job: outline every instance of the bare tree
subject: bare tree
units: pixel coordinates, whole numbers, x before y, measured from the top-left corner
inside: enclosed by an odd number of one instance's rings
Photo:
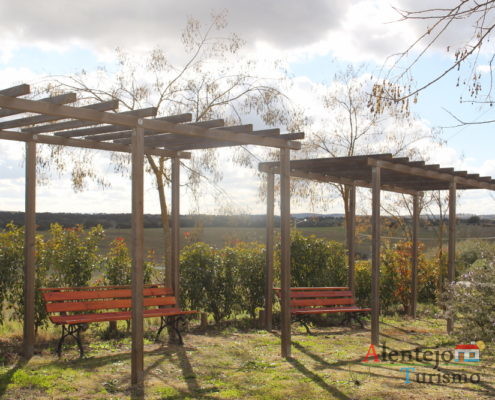
[[[124,108],[130,110],[152,106],[157,107],[159,116],[192,112],[194,121],[222,118],[231,123],[239,123],[248,116],[256,116],[268,125],[287,125],[290,120],[289,102],[280,89],[285,81],[285,73],[276,65],[271,65],[274,77],[265,77],[258,73],[257,61],[242,56],[241,50],[244,43],[236,34],[226,35],[227,22],[225,13],[212,16],[211,24],[204,26],[197,20],[190,17],[182,34],[183,53],[184,62],[178,65],[171,62],[162,48],[150,52],[144,60],[118,49],[118,72],[112,73],[102,70],[95,75],[83,71],[76,75],[51,78],[48,90],[71,90],[83,94],[84,99],[103,101],[110,98],[119,100]],[[212,150],[196,151],[188,165],[184,164],[188,176],[185,185],[197,199],[203,183],[215,186],[222,176],[218,163],[217,151]],[[170,183],[170,168],[166,158],[147,156],[148,170],[154,177],[159,197],[165,242],[166,265],[169,265],[170,255],[169,213],[165,189]],[[76,189],[82,189],[88,181],[94,181],[97,177],[90,164],[77,156],[77,168],[72,169],[73,184]],[[246,166],[254,155],[253,151],[244,147],[231,154],[234,161]],[[50,154],[50,164],[62,169],[68,166],[58,149]],[[127,173],[128,157],[120,155],[112,155],[116,169]],[[221,196],[226,194],[216,186],[216,193]]]
[[[337,73],[334,80],[326,90],[322,100],[326,112],[321,121],[317,121],[320,127],[309,131],[306,150],[306,155],[310,157],[336,157],[383,153],[391,153],[395,156],[406,156],[413,157],[418,154],[418,146],[422,140],[436,140],[434,132],[416,127],[417,122],[405,107],[392,104],[380,113],[373,112],[369,107],[369,90],[373,83],[371,76],[365,74],[363,69],[355,69],[350,66],[344,71]],[[349,229],[350,199],[350,187],[340,184],[334,184],[334,188],[343,202],[347,229]],[[323,201],[322,194],[328,193],[318,188],[314,194],[319,197],[317,201]],[[310,192],[312,184],[306,182],[301,184],[305,186],[303,192]]]
[[[409,22],[423,27],[418,37],[403,51],[391,57],[392,67],[388,68],[384,78],[375,84],[371,103],[375,112],[381,112],[383,104],[398,103],[407,103],[409,99],[417,100],[417,96],[424,90],[441,80],[450,73],[458,73],[456,86],[463,89],[459,101],[493,106],[493,63],[495,58],[491,45],[495,23],[495,1],[456,0],[451,2],[445,7],[434,7],[415,10],[397,9],[400,22],[405,23]],[[450,65],[434,72],[429,79],[416,85],[412,84],[412,77],[417,66],[424,57],[440,46],[450,57]],[[458,125],[491,123],[495,120],[489,119],[482,121],[466,121],[452,114],[457,121]]]

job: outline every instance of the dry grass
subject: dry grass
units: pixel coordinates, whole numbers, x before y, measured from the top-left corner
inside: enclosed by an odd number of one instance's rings
[[[495,359],[488,348],[482,355],[482,361],[471,365],[455,363],[440,366],[440,373],[477,373],[481,375],[480,384],[464,383],[446,384],[404,383],[403,364],[362,363],[369,346],[369,331],[355,328],[341,327],[314,328],[314,335],[308,335],[295,323],[293,327],[293,359],[287,360],[279,358],[280,342],[277,334],[246,328],[246,324],[233,322],[202,332],[195,328],[185,337],[185,347],[147,342],[145,360],[146,376],[145,399],[430,399],[490,399],[495,397]],[[60,361],[52,353],[56,331],[43,332],[37,348],[40,352],[27,363],[23,363],[14,351],[19,344],[19,332],[3,333],[0,357],[4,365],[0,369],[0,397],[6,399],[129,399],[130,345],[128,336],[118,340],[106,341],[100,339],[101,330],[94,326],[91,332],[86,332],[85,341],[88,354],[85,359],[78,359],[75,348],[68,349]],[[417,347],[442,351],[453,349],[455,341],[444,334],[444,325],[442,321],[431,319],[413,321],[399,318],[383,318],[381,339],[388,347],[398,350],[411,350]],[[416,368],[415,372],[437,374],[431,363],[421,362],[416,365],[407,364]]]

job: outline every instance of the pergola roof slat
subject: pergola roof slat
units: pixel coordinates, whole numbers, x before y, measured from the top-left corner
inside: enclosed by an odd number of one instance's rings
[[[0,95],[16,97],[25,95],[30,94],[30,85],[26,84],[23,84],[19,85],[4,89],[0,90]]]
[[[264,136],[276,136],[280,135],[280,129],[278,128],[273,128],[269,129],[266,129],[253,131],[252,133],[257,135]]]
[[[111,140],[126,137],[131,137],[132,131],[127,126],[113,125],[106,125],[90,128],[86,128],[54,133],[58,136],[69,137],[85,137],[85,139],[98,141]],[[192,113],[187,113],[181,114],[156,118],[156,119],[175,123],[189,122],[192,117]],[[154,131],[145,131],[144,135],[155,133]]]
[[[68,134],[61,134],[57,131],[95,125],[98,123],[87,121],[73,120],[52,124],[48,124],[40,126],[36,126],[31,128],[26,128],[22,129],[23,132],[30,133],[48,133],[55,132],[55,135],[65,137],[73,137]],[[154,107],[148,107],[150,108],[121,112],[116,114],[123,115],[130,115],[138,117],[144,117],[155,116],[158,110]]]
[[[65,146],[99,150],[104,150],[131,153],[131,145],[122,145],[113,143],[97,142],[92,142],[79,139],[67,138],[59,137],[51,135],[36,134],[32,134],[14,131],[0,130],[0,139],[18,141],[34,141],[39,143]],[[190,158],[190,153],[182,152],[177,152],[161,149],[145,147],[145,154],[168,157]]]
[[[191,141],[188,143],[180,143],[164,144],[163,146],[170,150],[181,151],[200,149],[215,148],[236,146],[237,144],[233,142],[229,141],[222,142],[209,140],[199,141]],[[297,133],[286,134],[280,135],[281,138],[293,140],[296,139],[303,139],[305,133],[299,132]],[[159,141],[157,144],[160,145]],[[258,131],[253,131],[254,133]]]
[[[50,122],[58,120],[73,117],[56,116],[48,115],[40,115],[18,119],[2,122],[0,122],[0,129],[8,129],[22,127],[46,122]],[[80,107],[86,111],[106,111],[118,109],[119,103],[117,100],[112,100],[110,101],[103,102]],[[50,107],[51,106],[56,106],[47,102],[38,102],[38,104],[45,104]],[[23,99],[14,99],[20,101],[30,101]],[[60,107],[65,107],[61,105],[57,105]],[[8,106],[5,108],[14,108]]]
[[[77,101],[77,95],[74,93],[67,93],[63,94],[44,98],[40,100],[46,102],[54,104],[68,104]],[[0,112],[0,118],[20,114],[24,111],[15,110],[2,109]]]
[[[276,137],[266,137],[253,135],[249,133],[237,133],[233,135],[229,132],[218,130],[212,130],[197,126],[189,126],[151,119],[138,118],[133,116],[97,111],[86,108],[66,106],[64,105],[55,105],[40,101],[23,99],[0,95],[0,107],[34,113],[41,114],[38,118],[53,118],[50,120],[63,119],[75,119],[96,122],[102,124],[109,124],[125,126],[134,129],[137,125],[145,130],[152,130],[158,132],[169,132],[189,136],[207,138],[219,141],[231,141],[241,145],[255,145],[279,148],[294,149],[296,150],[301,148],[301,143],[294,141],[289,141]]]
[[[456,171],[452,168],[442,168],[437,164],[426,164],[422,161],[411,161],[404,157],[393,157],[389,154],[372,154],[374,155],[297,160],[291,160],[291,175],[326,182],[332,182],[367,187],[371,187],[372,176],[371,171],[373,167],[381,167],[381,182],[383,190],[387,187],[393,191],[408,193],[429,190],[444,190],[449,189],[451,182],[455,181],[460,189],[484,189],[495,190],[495,181],[488,177],[479,177],[479,174],[469,174],[465,171]],[[277,173],[278,162],[260,163],[260,171]]]
[[[145,136],[145,144],[153,144],[158,143],[159,146],[165,146],[166,143],[180,144],[205,142],[207,138],[202,138],[180,135],[181,134],[165,133],[158,134],[153,134]],[[199,126],[206,127],[211,131],[222,130],[232,132],[237,132],[241,131],[245,132],[252,131],[252,125],[244,125],[224,127],[224,120],[213,120],[209,121],[203,121],[191,123],[186,125],[193,126]],[[129,138],[123,138],[114,140],[115,143],[128,144],[132,140]]]

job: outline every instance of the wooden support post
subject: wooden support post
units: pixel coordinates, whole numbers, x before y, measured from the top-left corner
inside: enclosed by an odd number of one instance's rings
[[[33,140],[26,143],[26,169],[25,192],[25,231],[24,254],[24,315],[23,338],[23,354],[26,359],[31,358],[34,352],[35,332],[35,272],[36,250],[35,246],[36,220],[36,144]]]
[[[418,278],[418,243],[419,221],[419,195],[414,195],[413,198],[412,238],[411,271],[411,294],[410,315],[412,318],[416,318],[417,304]]]
[[[371,343],[375,345],[379,345],[379,324],[380,302],[379,284],[380,276],[380,237],[381,233],[380,224],[380,189],[381,191],[380,167],[372,167],[372,246],[371,299]]]
[[[348,285],[350,289],[354,294],[355,284],[355,225],[356,203],[356,186],[350,186],[349,195],[349,214],[348,216],[349,220],[347,223],[347,236],[348,258]]]
[[[449,223],[448,246],[448,271],[447,275],[448,281],[448,285],[455,281],[455,262],[456,240],[456,195],[457,183],[455,179],[450,183],[449,194]],[[454,326],[454,318],[447,318],[447,331],[449,334],[452,333]]]
[[[172,160],[171,178],[172,182],[171,190],[172,188],[171,217],[171,265],[172,285],[177,301],[179,301],[180,293],[179,271],[180,231],[180,159],[175,156]]]
[[[290,151],[287,149],[280,149],[280,192],[281,214],[281,353],[282,357],[291,358],[291,325],[290,302],[290,284],[291,280],[290,261]]]
[[[265,311],[264,316],[265,320],[264,326],[267,331],[272,331],[272,317],[273,295],[273,257],[274,243],[273,239],[274,221],[274,173],[267,173],[267,205],[266,228],[266,257],[265,272],[264,276],[265,280]]]
[[[131,326],[132,342],[131,365],[131,383],[137,391],[142,391],[144,382],[144,345],[143,341],[144,337],[143,315],[144,305],[143,297],[144,281],[144,234],[143,223],[144,217],[143,213],[144,191],[143,187],[144,175],[144,129],[139,125],[134,131],[132,137],[132,262],[131,280],[132,296]]]

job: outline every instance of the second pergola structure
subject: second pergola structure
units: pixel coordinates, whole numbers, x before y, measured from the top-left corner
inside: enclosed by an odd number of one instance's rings
[[[280,149],[280,158],[282,165],[288,164],[290,149],[300,149],[301,144],[294,140],[304,138],[303,132],[280,134],[280,129],[267,129],[254,131],[252,125],[225,126],[222,119],[194,122],[190,113],[156,118],[157,109],[152,107],[131,111],[117,112],[119,101],[113,100],[81,106],[67,105],[77,101],[76,94],[66,93],[37,100],[21,98],[31,93],[29,85],[24,84],[0,90],[0,139],[26,142],[25,262],[24,275],[24,319],[23,352],[26,358],[33,356],[35,336],[35,293],[36,261],[35,246],[36,222],[36,174],[37,144],[44,144],[127,153],[131,154],[132,206],[132,260],[131,288],[132,292],[131,333],[132,339],[131,362],[131,382],[138,387],[142,386],[144,379],[143,270],[144,258],[143,201],[144,160],[146,156],[168,157],[172,160],[171,265],[167,281],[178,297],[179,289],[179,197],[180,159],[190,158],[191,154],[184,151],[244,145],[257,145]],[[288,233],[282,239],[283,246],[288,249],[289,239]],[[289,222],[290,214],[283,217]]]
[[[456,171],[452,168],[442,168],[438,165],[427,164],[423,161],[411,161],[406,157],[394,157],[390,154],[379,154],[359,156],[296,160],[291,160],[290,163],[270,162],[260,163],[259,170],[267,174],[267,229],[266,244],[267,250],[265,298],[265,327],[271,331],[272,321],[273,283],[273,224],[274,202],[274,175],[280,175],[281,184],[288,189],[290,177],[347,185],[350,189],[350,232],[348,232],[349,278],[349,287],[354,290],[355,233],[356,187],[372,188],[372,213],[371,217],[372,233],[371,324],[371,342],[376,345],[379,343],[379,308],[380,226],[380,194],[382,190],[412,195],[413,209],[411,292],[411,315],[416,316],[417,294],[418,238],[420,209],[419,198],[422,192],[434,190],[449,190],[449,198],[448,274],[447,278],[449,282],[455,281],[456,191],[460,189],[482,189],[495,190],[495,181],[490,177],[481,177],[477,174],[469,174],[465,171]],[[291,353],[290,306],[290,262],[290,249],[281,249],[281,319],[282,355],[289,358]],[[283,215],[288,215],[289,200],[282,198],[281,206]],[[453,320],[449,319],[446,324],[449,334],[453,327]],[[281,233],[290,228],[282,222]],[[288,192],[281,191],[281,196],[289,196]]]

